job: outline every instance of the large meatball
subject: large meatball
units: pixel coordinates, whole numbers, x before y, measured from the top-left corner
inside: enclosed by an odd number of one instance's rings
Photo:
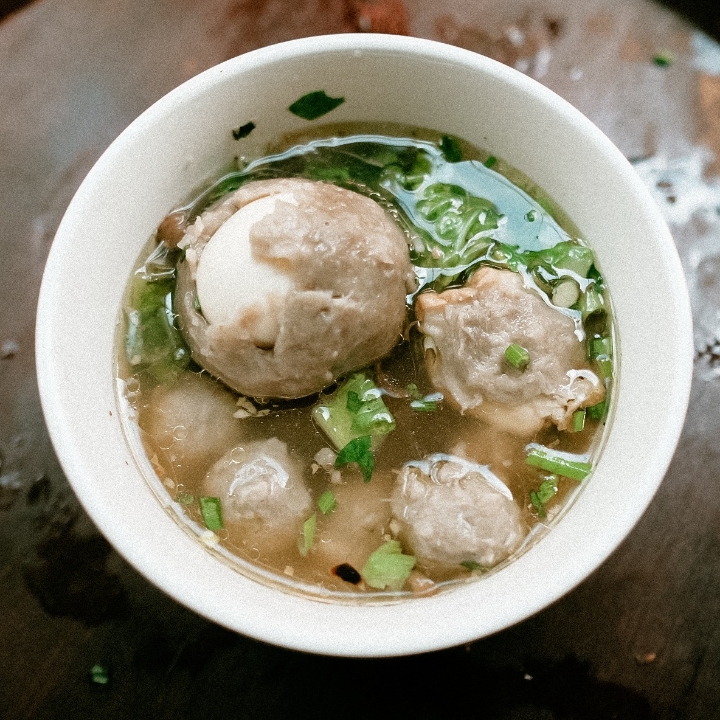
[[[420,330],[431,340],[426,362],[431,381],[459,410],[519,436],[530,436],[551,422],[561,429],[568,429],[575,410],[602,402],[605,395],[604,386],[590,369],[586,358],[584,344],[576,335],[574,321],[542,300],[538,293],[526,287],[520,273],[484,267],[473,274],[465,286],[440,293],[424,293],[417,298],[416,307]],[[505,358],[505,350],[512,344],[517,344],[529,351],[530,363],[522,372],[509,365]]]
[[[414,289],[414,278],[404,234],[380,205],[365,196],[329,184],[299,179],[277,179],[249,183],[197,218],[179,245],[185,250],[185,261],[179,264],[175,311],[196,361],[232,388],[248,396],[294,398],[320,391],[342,374],[367,365],[389,353],[399,339],[406,317],[405,296]]]
[[[484,568],[492,567],[508,557],[521,545],[526,533],[520,515],[520,510],[507,487],[485,466],[475,464],[458,457],[438,454],[428,457],[424,461],[405,464],[398,478],[391,502],[392,512],[403,528],[401,533],[420,564],[449,566],[473,561]]]

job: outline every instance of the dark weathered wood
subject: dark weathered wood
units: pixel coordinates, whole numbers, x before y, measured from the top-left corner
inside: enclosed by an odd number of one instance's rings
[[[720,48],[706,38],[709,55],[700,59],[694,26],[651,0],[543,0],[444,0],[297,0],[290,5],[280,0],[41,0],[0,23],[0,551],[0,716],[8,718],[154,718],[367,716],[373,713],[447,717],[476,706],[486,718],[719,718],[720,628],[720,376],[720,182],[714,153],[720,151]],[[77,185],[100,153],[137,114],[181,81],[226,58],[263,45],[305,35],[366,29],[413,33],[483,52],[521,69],[562,94],[595,121],[637,165],[672,225],[693,298],[698,356],[690,412],[676,456],[660,492],[634,531],[606,564],[566,597],[522,624],[472,645],[418,657],[365,661],[312,657],[267,646],[224,630],[182,608],[145,581],[108,546],[81,509],[59,467],[45,431],[34,378],[33,323],[42,268],[56,226]],[[716,3],[681,4],[677,4],[718,32]],[[110,668],[108,685],[92,684],[88,671],[97,662]],[[672,52],[671,66],[660,68],[652,60],[659,52]]]

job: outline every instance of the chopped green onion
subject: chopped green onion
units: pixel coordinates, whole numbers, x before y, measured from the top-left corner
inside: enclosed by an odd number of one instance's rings
[[[352,440],[344,447],[340,451],[335,460],[334,467],[339,468],[352,463],[357,463],[363,474],[363,478],[366,483],[370,481],[375,465],[375,458],[370,448],[371,444],[371,436],[361,436]]]
[[[336,108],[345,101],[345,97],[340,97],[334,98],[329,96],[322,90],[308,93],[297,100],[288,107],[288,110],[294,114],[306,120],[314,120],[328,113]]]
[[[526,460],[527,464],[558,475],[581,481],[591,472],[592,468],[590,463],[576,459],[568,453],[561,453],[535,443],[531,443],[526,447],[527,455]]]
[[[337,502],[334,494],[332,490],[327,490],[322,494],[318,500],[318,506],[322,513],[326,515],[333,511],[337,508]]]
[[[552,475],[542,482],[538,490],[530,492],[530,498],[533,505],[536,509],[539,517],[544,518],[548,515],[545,506],[556,494],[558,489],[558,479],[556,475]]]
[[[101,685],[107,685],[109,682],[109,673],[108,669],[104,666],[100,664],[96,664],[91,667],[90,672],[90,676],[93,683]]]
[[[603,337],[597,337],[592,339],[590,353],[592,357],[606,356],[611,357],[612,355],[612,339],[608,336]]]
[[[531,210],[526,213],[525,218],[528,222],[534,222],[537,218],[537,213],[536,211],[531,209]]]
[[[587,408],[587,416],[594,420],[602,421],[606,418],[608,409],[608,399],[606,396],[606,399],[595,405]]]
[[[419,391],[416,384],[412,383],[407,386],[408,393],[412,399],[410,405],[411,408],[417,412],[433,412],[437,410],[438,405],[444,398],[443,394],[438,392],[423,396]]]
[[[585,408],[577,411],[573,415],[572,421],[573,423],[573,432],[580,432],[584,429],[586,414]]]
[[[599,312],[605,312],[605,305],[603,296],[597,287],[595,283],[591,283],[582,295],[579,303],[582,314],[584,320],[594,313]]]
[[[530,355],[528,351],[517,343],[513,343],[506,348],[504,356],[508,363],[517,369],[524,370],[529,365],[530,359]]]
[[[199,500],[200,511],[205,525],[209,530],[214,531],[221,530],[224,526],[222,516],[221,498],[213,497],[200,497]]]
[[[497,161],[496,157],[492,155],[488,157],[484,163],[485,167],[490,168],[491,168],[495,165]]]
[[[530,491],[530,497],[532,505],[535,507],[539,517],[544,518],[548,515],[543,504],[540,500],[537,491]]]
[[[314,542],[317,522],[316,514],[314,512],[303,524],[301,534],[298,540],[298,550],[303,557],[307,556]]]
[[[367,584],[372,587],[378,589],[400,590],[409,576],[416,563],[415,557],[403,554],[399,540],[389,540],[372,553],[361,570],[361,575]]]
[[[580,296],[580,290],[578,285],[572,278],[564,278],[557,283],[552,289],[551,300],[556,307],[569,308],[573,306],[578,300]]]

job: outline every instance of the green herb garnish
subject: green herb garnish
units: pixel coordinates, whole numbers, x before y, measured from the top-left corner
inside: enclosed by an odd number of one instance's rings
[[[580,409],[573,413],[572,419],[573,431],[576,432],[580,432],[584,429],[586,416],[586,412],[585,409]]]
[[[592,471],[592,464],[577,459],[570,454],[552,450],[548,448],[532,442],[526,447],[527,455],[526,460],[527,464],[558,475],[581,481]]]
[[[157,270],[152,274],[141,271],[133,277],[131,307],[126,313],[127,319],[127,329],[125,339],[125,352],[127,360],[134,370],[146,372],[155,379],[164,383],[173,382],[190,362],[190,352],[179,330],[175,327],[172,300],[175,283],[173,275],[166,276]]]
[[[460,162],[462,159],[462,151],[459,143],[457,139],[447,135],[441,137],[440,149],[445,159],[449,162]]]
[[[399,540],[389,540],[371,554],[360,572],[362,577],[369,586],[378,589],[400,590],[409,576],[416,563],[415,557],[403,554]]]
[[[335,468],[340,468],[352,463],[357,463],[363,475],[364,481],[366,483],[370,481],[375,465],[375,460],[374,455],[371,450],[371,437],[367,435],[355,438],[342,448],[336,458],[334,465]]]
[[[334,98],[329,96],[322,90],[308,93],[297,100],[288,107],[288,110],[294,114],[306,120],[314,120],[328,113],[336,108],[345,101],[345,97],[340,97]]]
[[[336,451],[341,451],[352,439],[367,435],[371,436],[373,447],[377,446],[385,435],[393,431],[396,425],[395,420],[382,399],[382,391],[364,373],[356,373],[349,378],[331,396],[321,396],[320,402],[312,410],[313,419],[320,429],[328,438]]]
[[[183,491],[177,493],[175,497],[175,501],[183,505],[188,505],[192,504],[195,500],[194,495],[188,492],[181,492]]]
[[[530,499],[540,518],[544,518],[548,515],[545,506],[556,494],[558,490],[558,478],[554,475],[550,475],[541,484],[538,490],[530,492]]]
[[[232,131],[232,135],[235,140],[239,140],[246,137],[254,130],[256,126],[254,122],[251,121],[233,130]]]
[[[657,54],[653,57],[653,63],[657,66],[665,68],[670,66],[674,60],[674,55],[668,51],[664,51]]]
[[[209,530],[214,531],[221,530],[224,526],[222,516],[222,508],[220,498],[214,497],[199,497],[199,503],[200,509],[204,524]]]
[[[471,572],[479,570],[485,570],[485,568],[474,560],[468,560],[460,563],[460,565],[466,569]]]
[[[314,512],[303,524],[301,534],[298,540],[298,550],[303,557],[307,556],[314,542],[317,522],[316,514]]]
[[[497,162],[497,158],[494,156],[490,156],[485,160],[484,164],[486,168],[492,168]]]
[[[100,664],[96,664],[91,667],[90,672],[90,677],[92,682],[96,684],[103,685],[107,685],[109,682],[109,673],[108,668]]]
[[[528,351],[517,343],[513,343],[506,348],[504,356],[507,362],[518,370],[525,370],[530,362],[530,355]]]
[[[438,409],[438,405],[444,398],[443,394],[439,392],[432,393],[424,396],[419,392],[416,384],[412,383],[407,386],[408,395],[412,398],[410,405],[411,409],[417,412],[434,412]]]
[[[325,515],[329,514],[337,508],[337,502],[334,494],[332,490],[327,490],[322,494],[318,500],[318,506],[322,513]]]

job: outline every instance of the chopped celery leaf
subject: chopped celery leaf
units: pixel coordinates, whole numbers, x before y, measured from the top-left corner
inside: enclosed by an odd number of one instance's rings
[[[449,162],[460,162],[462,159],[462,151],[458,140],[451,136],[445,135],[441,137],[440,148],[445,159]]]
[[[336,108],[345,101],[345,97],[330,97],[322,90],[308,93],[297,100],[288,107],[288,110],[294,114],[306,120],[314,120],[328,113]]]
[[[402,554],[400,542],[396,540],[389,540],[372,553],[361,570],[361,575],[367,584],[372,587],[378,589],[400,590],[409,576],[416,563],[415,557]]]
[[[332,490],[327,490],[322,494],[318,500],[318,506],[322,513],[326,515],[337,509],[337,502],[334,494]]]
[[[317,522],[316,514],[314,512],[303,524],[301,534],[298,540],[298,550],[303,557],[307,556],[314,542],[316,530]]]
[[[417,203],[417,211],[422,218],[431,223],[434,229],[433,243],[436,247],[434,256],[431,247],[424,257],[418,258],[419,263],[431,266],[438,264],[436,256],[439,249],[441,253],[443,268],[470,263],[486,252],[492,242],[490,232],[497,229],[501,215],[493,203],[485,198],[473,196],[461,186],[447,183],[435,183],[425,188],[422,197]]]
[[[364,481],[369,483],[375,466],[375,459],[371,449],[371,437],[366,435],[355,438],[342,448],[336,458],[334,465],[335,469],[356,462],[363,474]]]
[[[126,357],[133,369],[147,372],[160,382],[172,382],[190,362],[190,353],[179,330],[174,326],[174,316],[172,310],[172,295],[174,287],[174,278],[147,280],[139,272],[133,279],[131,306],[127,313],[127,328],[125,340],[125,349]]]
[[[527,464],[558,475],[581,481],[591,472],[592,468],[591,464],[579,459],[571,454],[555,451],[535,443],[531,443],[526,447],[527,455],[526,460]]]
[[[322,396],[318,404],[312,409],[312,417],[319,428],[327,437],[337,451],[342,450],[351,440],[366,435],[371,436],[373,448],[377,446],[383,437],[394,430],[396,425],[395,420],[383,401],[381,393],[372,380],[362,373],[357,373],[348,378],[331,396]]]
[[[216,497],[200,497],[199,502],[201,514],[205,525],[209,530],[214,531],[221,530],[224,526],[222,516],[222,511],[221,500]]]

